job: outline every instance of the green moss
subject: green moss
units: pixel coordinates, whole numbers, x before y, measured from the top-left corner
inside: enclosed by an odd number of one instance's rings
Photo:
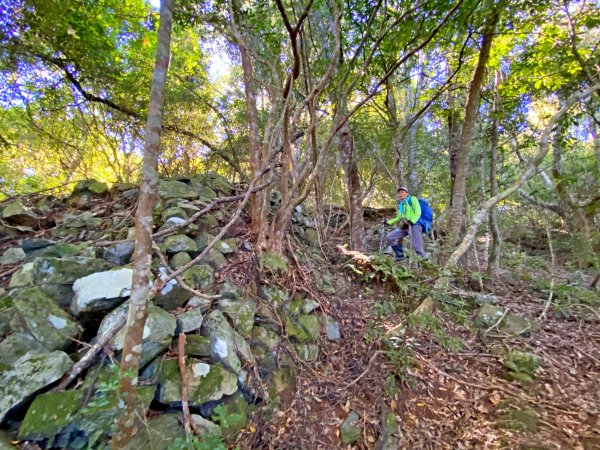
[[[287,262],[283,256],[275,253],[268,252],[264,252],[259,255],[259,266],[261,271],[267,268],[274,272],[278,272],[287,273],[288,269]]]
[[[83,401],[83,391],[65,391],[61,392],[51,392],[39,395],[35,399],[28,410],[19,430],[18,435],[19,439],[41,440],[46,439],[53,440],[58,433],[73,420],[81,406]]]

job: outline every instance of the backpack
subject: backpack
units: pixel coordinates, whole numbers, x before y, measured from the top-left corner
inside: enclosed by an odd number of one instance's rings
[[[417,222],[422,228],[424,233],[429,233],[431,229],[431,226],[433,218],[433,212],[427,200],[423,198],[418,199],[420,205],[421,211],[421,216]],[[410,197],[409,200],[410,205],[412,206],[412,197]]]

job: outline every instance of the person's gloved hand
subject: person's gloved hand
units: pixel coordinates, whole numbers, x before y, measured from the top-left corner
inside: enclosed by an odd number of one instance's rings
[[[387,220],[385,219],[382,220],[382,225],[384,226],[388,225]]]
[[[402,219],[402,220],[400,224],[400,228],[403,230],[405,230],[409,229],[412,224],[408,219]]]

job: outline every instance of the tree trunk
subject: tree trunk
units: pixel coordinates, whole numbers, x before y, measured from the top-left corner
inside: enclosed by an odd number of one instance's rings
[[[455,178],[452,193],[452,206],[449,224],[450,238],[449,242],[453,246],[458,245],[465,224],[466,206],[466,182],[469,171],[469,154],[474,135],[479,103],[480,93],[484,79],[486,66],[489,59],[495,29],[500,16],[500,8],[496,7],[492,12],[486,23],[482,44],[477,65],[472,78],[468,94],[459,148],[456,154],[456,167]]]
[[[147,315],[147,301],[149,289],[149,277],[152,255],[152,216],[158,192],[158,181],[157,164],[162,124],[162,111],[164,103],[166,81],[169,63],[172,22],[172,0],[162,0],[160,10],[160,23],[158,32],[157,49],[148,113],[139,201],[135,222],[135,250],[133,258],[134,269],[131,294],[120,369],[119,403],[124,407],[117,421],[117,430],[111,442],[111,448],[116,450],[124,447],[129,441],[134,431],[137,396],[137,384],[142,338]]]
[[[352,132],[347,122],[346,122],[340,131],[340,152],[344,160],[345,178],[348,200],[348,207],[350,227],[350,246],[352,250],[361,251],[365,250],[365,236],[363,208],[361,203],[362,199],[360,183],[360,179],[356,162],[354,144]]]
[[[495,197],[498,192],[497,168],[498,164],[498,143],[499,139],[498,128],[498,113],[500,105],[500,99],[498,91],[499,81],[499,71],[496,74],[492,123],[491,128],[489,184],[490,182],[490,197]],[[500,248],[500,236],[497,215],[497,208],[494,204],[490,209],[489,218],[489,226],[492,236],[492,240],[487,268],[487,274],[493,277],[497,276],[499,270]]]
[[[258,113],[256,95],[252,64],[247,43],[237,26],[235,19],[235,14],[233,5],[230,1],[230,14],[232,15],[231,28],[239,49],[242,66],[244,85],[244,91],[246,102],[246,112],[249,129],[249,145],[250,165],[253,179],[260,174],[263,166]],[[268,199],[265,199],[265,195],[263,191],[252,194],[250,201],[250,206],[252,221],[251,226],[253,231],[258,237],[257,248],[263,247],[266,239],[265,227],[262,224],[263,215],[268,207]]]

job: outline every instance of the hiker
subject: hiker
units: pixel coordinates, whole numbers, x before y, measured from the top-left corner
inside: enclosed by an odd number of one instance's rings
[[[420,202],[415,197],[414,199],[409,195],[407,187],[402,186],[397,189],[398,207],[398,214],[392,219],[383,221],[385,225],[393,225],[399,223],[399,227],[388,233],[386,237],[394,251],[396,262],[405,259],[404,248],[403,250],[402,240],[405,236],[410,235],[413,250],[419,257],[425,257],[423,237],[423,228],[419,221],[421,217],[421,209]]]

